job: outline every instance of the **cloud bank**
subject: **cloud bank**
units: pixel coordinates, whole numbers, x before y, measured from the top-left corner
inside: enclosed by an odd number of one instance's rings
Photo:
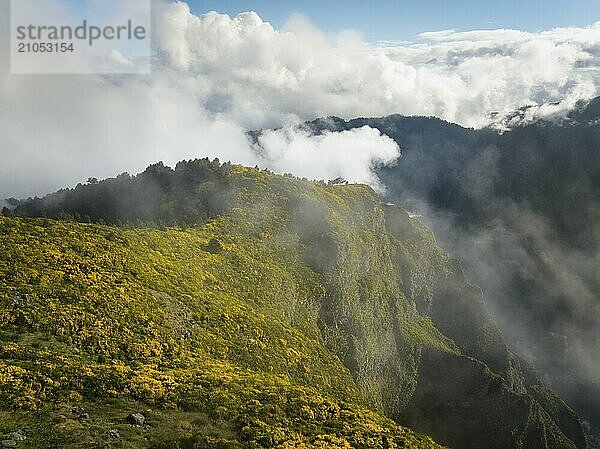
[[[80,182],[91,176],[106,177],[123,171],[136,172],[158,159],[170,164],[182,159],[208,156],[316,178],[343,176],[350,180],[378,184],[370,169],[372,163],[394,161],[400,150],[377,132],[368,128],[338,135],[311,136],[288,125],[321,116],[335,115],[347,118],[395,113],[436,116],[474,128],[487,124],[491,111],[509,111],[523,105],[560,101],[550,112],[543,108],[533,114],[556,114],[572,106],[575,101],[597,95],[600,54],[600,22],[586,28],[552,30],[534,34],[510,30],[422,33],[414,43],[366,43],[354,32],[326,35],[301,16],[294,16],[278,31],[252,11],[232,17],[214,12],[196,17],[183,2],[155,4],[153,29],[155,56],[152,75],[106,76],[10,76],[7,36],[0,41],[0,197],[38,194]],[[245,136],[247,129],[284,127],[263,136],[263,155],[257,155]],[[0,0],[0,30],[8,30],[8,0]],[[123,64],[131,63],[108,54]]]
[[[254,13],[245,13],[233,18],[215,12],[195,17],[184,2],[161,8],[156,29],[163,62],[196,87],[208,111],[229,113],[240,123],[249,126],[277,126],[282,120],[337,115],[347,118],[395,113],[436,116],[468,126],[478,127],[487,123],[489,112],[511,111],[523,105],[559,101],[573,104],[576,99],[596,96],[600,57],[600,21],[587,28],[562,28],[536,33],[507,30],[458,32],[453,30],[424,33],[413,43],[380,43],[376,45],[364,43],[356,33],[346,32],[333,36],[324,34],[300,16],[293,16],[281,30],[276,30]]]

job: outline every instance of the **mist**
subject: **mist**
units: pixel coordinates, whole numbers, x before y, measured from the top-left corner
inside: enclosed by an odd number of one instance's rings
[[[600,393],[600,318],[598,269],[600,265],[600,216],[596,138],[582,146],[554,139],[572,134],[570,129],[551,135],[534,128],[521,147],[510,140],[511,129],[544,119],[543,131],[563,122],[575,106],[600,94],[600,21],[581,28],[561,28],[531,33],[515,30],[425,31],[410,42],[365,42],[357,31],[326,34],[301,15],[294,15],[278,30],[252,11],[233,17],[215,12],[194,16],[185,2],[157,2],[154,9],[153,44],[156,55],[150,75],[10,75],[8,0],[0,0],[0,198],[34,196],[83,183],[89,178],[108,178],[124,172],[137,173],[159,160],[172,167],[180,160],[209,157],[314,179],[341,178],[371,185],[388,200],[424,216],[444,247],[464,262],[469,278],[483,287],[490,309],[512,346],[534,363],[549,382],[599,428],[600,410],[594,400]],[[388,123],[361,123],[342,129],[317,130],[296,124],[320,117],[338,116],[346,119],[392,114],[433,116],[474,130],[426,119],[395,129]],[[512,147],[515,162],[502,168],[502,158]],[[511,112],[525,105],[530,106],[513,121]],[[266,129],[251,141],[247,131]],[[428,128],[432,123],[444,131],[437,135]],[[505,135],[485,128],[488,124],[501,129]],[[442,135],[435,148],[429,138]],[[411,148],[419,149],[419,157],[411,158]],[[541,151],[527,145],[537,142]]]
[[[476,127],[489,123],[491,111],[508,111],[522,105],[558,101],[552,108],[540,106],[529,115],[561,115],[578,100],[595,96],[600,42],[600,26],[529,33],[510,30],[460,32],[450,31],[423,33],[412,43],[367,43],[356,32],[346,31],[333,35],[322,32],[305,17],[294,15],[279,31],[252,12],[232,17],[214,12],[196,17],[184,2],[155,3],[153,37],[156,54],[151,75],[88,75],[82,76],[10,75],[8,64],[8,0],[1,0],[0,96],[0,197],[37,195],[83,182],[90,177],[104,178],[126,171],[134,174],[159,159],[171,165],[180,160],[204,156],[317,178],[331,179],[339,176],[381,187],[370,166],[391,162],[400,154],[392,142],[368,129],[338,136],[317,137],[290,130],[289,125],[321,116],[355,117],[393,113],[432,115]],[[260,156],[248,142],[246,131],[268,127],[283,129],[265,138]]]
[[[387,191],[386,198],[423,216],[443,247],[462,262],[471,281],[483,288],[488,308],[513,348],[533,363],[548,383],[560,393],[562,398],[589,420],[595,433],[600,429],[600,409],[596,399],[600,393],[600,313],[598,268],[600,264],[600,160],[597,152],[598,124],[597,99],[569,117],[573,124],[546,121],[519,127],[502,134],[487,130],[468,130],[436,120],[395,117],[358,121],[337,125],[340,130],[368,124],[392,136],[403,149],[403,155],[394,168],[383,167],[378,172]],[[581,121],[582,116],[589,117],[588,124]]]

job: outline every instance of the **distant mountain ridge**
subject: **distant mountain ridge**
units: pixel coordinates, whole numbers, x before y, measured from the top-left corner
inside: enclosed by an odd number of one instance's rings
[[[487,127],[503,131],[507,131],[519,127],[527,126],[533,124],[540,126],[554,125],[567,126],[594,126],[600,124],[600,96],[589,100],[578,100],[570,110],[566,110],[564,105],[560,102],[538,105],[527,105],[507,114],[492,113],[490,119],[490,123]],[[543,108],[547,110],[542,114]]]

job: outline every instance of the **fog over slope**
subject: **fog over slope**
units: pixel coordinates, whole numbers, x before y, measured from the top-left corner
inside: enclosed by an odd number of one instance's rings
[[[590,151],[571,159],[576,141],[562,140],[538,128],[499,135],[493,130],[475,131],[444,123],[438,161],[424,158],[430,165],[406,165],[407,143],[426,150],[430,128],[419,121],[410,131],[413,140],[382,134],[374,122],[318,133],[290,126],[301,121],[333,115],[349,118],[393,114],[434,116],[468,127],[481,128],[488,124],[515,124],[501,118],[528,104],[518,122],[533,123],[540,118],[562,118],[580,101],[599,95],[600,21],[583,28],[560,28],[530,34],[516,30],[435,31],[422,33],[412,42],[367,43],[356,32],[323,33],[302,16],[293,16],[282,29],[275,29],[252,11],[232,17],[214,12],[196,17],[184,2],[157,2],[155,8],[153,73],[148,76],[12,76],[8,64],[9,0],[0,0],[0,199],[40,194],[96,177],[112,176],[124,171],[137,172],[159,159],[170,165],[182,159],[208,156],[313,178],[344,178],[373,185],[401,191],[391,180],[397,172],[371,169],[375,165],[396,165],[420,187],[430,188],[443,210],[431,211],[426,197],[418,204],[446,243],[470,265],[482,286],[498,299],[491,306],[512,341],[547,370],[555,385],[568,386],[583,380],[583,385],[572,397],[595,406],[589,387],[598,372],[597,355],[597,245],[597,228],[569,228],[569,224],[597,223],[597,206],[581,215],[599,175],[587,171],[591,155],[597,158],[597,139],[585,148]],[[246,138],[248,129],[279,128],[260,135],[260,151]],[[508,164],[513,171],[497,169],[506,148],[523,164]],[[487,201],[498,185],[514,194],[501,196],[505,201]],[[541,211],[531,204],[546,205],[561,197],[558,216],[548,208]],[[467,193],[465,202],[453,203],[453,187]],[[409,204],[416,199],[402,193],[392,199]],[[561,192],[557,179],[577,180]],[[521,168],[540,168],[537,179]],[[470,229],[468,220],[482,215],[483,219]],[[539,186],[526,201],[521,201],[531,186]],[[566,365],[572,367],[563,380],[558,376]],[[436,165],[435,179],[424,169]],[[458,208],[465,221],[457,223],[455,215]],[[528,300],[523,302],[517,292],[526,290]],[[474,158],[460,151],[475,149]],[[551,143],[552,157],[543,156]],[[552,176],[539,175],[546,169],[552,170]],[[564,168],[575,160],[577,169]],[[455,174],[460,183],[449,182]],[[565,235],[577,241],[563,241]]]
[[[305,135],[289,136],[289,132],[271,140],[274,148],[265,146],[267,153],[258,158],[246,143],[246,129],[270,128],[333,114],[348,118],[395,113],[433,115],[475,128],[488,123],[492,111],[511,111],[523,105],[559,101],[555,106],[531,109],[532,115],[560,113],[572,106],[577,99],[593,97],[597,93],[598,63],[600,56],[600,22],[585,28],[555,29],[534,34],[512,30],[428,32],[416,37],[414,43],[367,43],[355,31],[326,35],[301,16],[293,16],[282,29],[275,29],[253,12],[232,17],[214,12],[196,17],[183,2],[155,3],[153,74],[149,76],[10,76],[8,65],[8,0],[0,0],[2,38],[0,42],[0,158],[0,197],[40,194],[93,177],[111,176],[126,170],[133,173],[160,159],[168,163],[201,155],[253,165],[257,163],[281,171],[290,171],[316,178],[343,176],[356,181],[375,181],[368,172],[371,159],[391,161],[398,153],[391,142],[368,130],[315,142]],[[360,147],[361,159],[341,158],[336,149],[339,145]],[[331,163],[321,164],[323,153]],[[289,140],[295,145],[283,146]]]
[[[380,167],[377,171],[387,191],[387,198],[423,216],[444,246],[465,263],[468,275],[484,289],[488,305],[510,342],[536,366],[567,401],[588,418],[597,433],[600,426],[600,408],[597,399],[600,395],[600,285],[598,275],[600,255],[600,98],[581,104],[560,122],[544,121],[522,125],[502,134],[492,129],[473,130],[432,118],[394,116],[346,121],[336,118],[318,120],[308,124],[312,132],[342,130],[369,125],[394,138],[404,151],[396,166]]]

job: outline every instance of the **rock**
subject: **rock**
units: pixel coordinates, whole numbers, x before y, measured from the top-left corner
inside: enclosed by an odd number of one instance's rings
[[[139,426],[143,426],[145,422],[145,417],[143,414],[139,413],[132,413],[127,417],[127,421],[132,425]]]
[[[203,246],[203,250],[209,252],[213,254],[217,254],[221,252],[223,248],[219,240],[214,238],[211,238],[207,245]]]
[[[120,438],[120,434],[118,430],[116,429],[112,429],[108,431],[107,430],[107,435],[112,438],[117,439],[118,439]]]
[[[27,303],[31,301],[31,297],[27,294],[23,294],[19,292],[15,292],[13,295],[12,300],[13,304],[14,304],[19,307],[24,307]]]
[[[26,440],[26,437],[21,430],[17,430],[17,431],[6,434],[2,437],[3,442],[4,441],[8,441],[12,440],[16,442],[20,442]]]
[[[191,331],[186,329],[187,330],[183,330],[180,337],[182,340],[186,340],[190,338],[191,336]]]

